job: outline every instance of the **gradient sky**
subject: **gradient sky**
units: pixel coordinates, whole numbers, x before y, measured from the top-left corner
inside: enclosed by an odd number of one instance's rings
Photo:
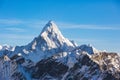
[[[63,34],[66,37],[71,40],[74,40],[77,44],[81,45],[82,44],[91,44],[96,48],[100,50],[105,50],[109,51],[120,52],[120,0],[0,0],[0,43],[1,45],[6,44],[13,45],[11,46],[20,45],[25,45],[32,41],[34,37],[38,36],[40,33],[45,24],[50,20],[52,20],[56,23]]]

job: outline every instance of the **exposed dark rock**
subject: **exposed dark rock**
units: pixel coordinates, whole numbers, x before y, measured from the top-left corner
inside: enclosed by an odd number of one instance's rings
[[[56,62],[56,60],[50,59],[45,59],[47,60],[43,60],[37,63],[35,67],[37,70],[33,71],[33,75],[32,73],[33,78],[39,78],[46,73],[50,75],[50,76],[57,77],[61,77],[61,75],[63,75],[67,72],[68,68],[67,66],[59,62]]]

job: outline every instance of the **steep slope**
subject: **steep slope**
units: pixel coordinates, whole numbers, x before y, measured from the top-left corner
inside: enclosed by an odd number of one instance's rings
[[[40,35],[40,37],[41,37],[45,40],[46,44],[45,44],[48,49],[61,47],[61,49],[65,48],[74,47],[72,43],[67,39],[63,37],[63,36],[59,30],[57,26],[53,21],[49,21],[47,25],[46,23],[46,25],[42,31]]]

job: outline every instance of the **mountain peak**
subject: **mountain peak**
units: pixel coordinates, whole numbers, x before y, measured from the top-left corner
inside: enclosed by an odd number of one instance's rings
[[[53,20],[49,20],[48,23],[49,24],[54,24],[54,21]]]
[[[57,32],[61,33],[60,32],[57,26],[54,22],[55,21],[50,20],[45,26],[42,31],[41,34],[42,36],[42,33],[47,32],[45,31],[50,32],[55,32],[59,33]]]
[[[52,20],[48,21],[48,23],[46,25],[47,28],[49,24],[50,27],[54,27],[54,25],[56,25],[54,21]]]
[[[73,46],[73,45],[69,40],[64,37],[60,31],[57,26],[54,22],[55,21],[50,20],[45,26],[42,31],[40,35],[40,37],[42,37],[45,41],[45,43],[46,41],[48,46],[49,44],[49,48],[51,45],[51,48],[59,47],[65,45],[66,44],[68,46]]]
[[[76,45],[72,42],[63,36],[62,34],[55,23],[53,21],[49,21],[45,26],[42,31],[41,33],[38,37],[34,38],[34,40],[26,46],[25,45],[25,50],[24,48],[23,52],[28,54],[28,53],[32,51],[30,50],[37,51],[34,53],[40,53],[39,56],[37,54],[37,58],[38,56],[39,58],[34,59],[33,56],[33,54],[29,54],[29,58],[33,61],[36,62],[40,60],[40,59],[41,56],[41,59],[45,57],[51,56],[53,54],[60,52],[67,52],[73,50]],[[44,53],[48,53],[49,54],[44,54]],[[35,56],[36,57],[36,54],[34,54]]]
[[[83,51],[85,51],[90,54],[95,54],[100,52],[96,49],[90,44],[86,45],[85,43],[83,46],[82,44],[79,48]]]
[[[57,39],[64,39],[63,35],[62,34],[55,23],[51,20],[45,25],[45,26],[42,31],[40,35],[42,37],[45,39],[45,38],[49,38],[50,39],[60,37]],[[47,39],[47,41],[48,41],[48,40]]]

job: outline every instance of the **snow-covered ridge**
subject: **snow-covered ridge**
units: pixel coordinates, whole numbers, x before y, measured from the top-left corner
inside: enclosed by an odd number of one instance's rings
[[[4,45],[0,45],[0,50],[5,50],[14,51],[14,48],[16,48],[9,45],[5,44]]]
[[[90,54],[95,54],[100,52],[91,45],[90,44],[86,45],[84,45],[86,44],[82,45],[79,47],[81,50],[86,52]]]
[[[10,46],[0,46],[0,80],[26,80],[70,80],[68,79],[77,80],[120,80],[120,56],[115,53],[111,53],[101,52],[90,45],[82,45],[78,46],[74,41],[71,41],[64,37],[60,31],[57,26],[53,21],[49,21],[45,26],[39,36],[34,38],[28,45],[22,46],[17,46],[14,48]]]

